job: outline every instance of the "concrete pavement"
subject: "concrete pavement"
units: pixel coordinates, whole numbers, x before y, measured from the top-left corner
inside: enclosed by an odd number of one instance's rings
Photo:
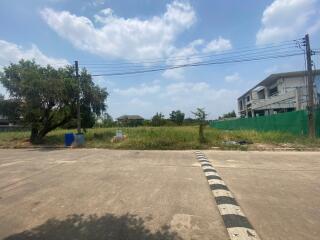
[[[207,182],[193,151],[123,151],[96,149],[74,149],[58,150],[34,149],[8,150],[0,149],[0,239],[95,239],[208,239],[223,240],[228,239],[227,232]],[[288,239],[293,240],[320,239],[320,153],[290,152],[243,152],[221,151],[203,151],[233,194],[251,223],[262,239]]]
[[[89,149],[51,151],[29,150],[0,150],[0,239],[155,239],[227,239],[227,233],[211,195],[201,169],[192,152],[168,151],[114,151]]]
[[[207,155],[211,162],[234,195],[237,200],[240,204],[246,215],[262,239],[273,240],[320,240],[320,153],[314,152],[258,152],[204,151]]]

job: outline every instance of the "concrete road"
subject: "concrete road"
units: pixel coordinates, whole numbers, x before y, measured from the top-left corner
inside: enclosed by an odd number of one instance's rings
[[[23,239],[97,239],[208,239],[223,240],[228,239],[227,232],[201,168],[197,162],[193,151],[122,151],[89,149],[51,150],[6,150],[0,149],[0,239],[12,240]],[[250,221],[263,240],[278,239],[302,240],[320,238],[320,153],[272,152],[246,152],[204,151],[232,192]]]
[[[0,149],[0,239],[59,239],[88,239],[92,240],[113,239],[158,239],[228,239],[225,228],[205,179],[203,173],[192,152],[175,151],[118,151],[89,149],[48,151],[44,150],[6,150]]]
[[[204,151],[226,183],[228,187],[233,193],[250,221],[262,239],[271,240],[316,240],[320,239],[320,153],[310,152],[250,152]]]

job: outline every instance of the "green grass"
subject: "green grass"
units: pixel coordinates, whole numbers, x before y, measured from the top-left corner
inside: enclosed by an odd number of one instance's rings
[[[215,129],[208,127],[205,128],[205,136],[208,141],[204,144],[200,144],[198,140],[198,127],[194,126],[185,126],[181,127],[150,127],[122,128],[123,133],[128,137],[124,141],[112,144],[111,140],[118,128],[103,128],[89,129],[85,135],[86,143],[86,147],[95,148],[124,149],[139,149],[143,150],[152,149],[168,150],[179,149],[209,149],[213,147],[218,147],[222,149],[235,149],[246,150],[247,148],[254,149],[255,144],[268,144],[274,146],[282,146],[285,144],[298,149],[309,147],[315,148],[320,146],[320,139],[313,140],[306,137],[293,135],[288,133],[274,132],[259,132],[248,130],[226,131]],[[28,142],[29,132],[0,132],[0,147],[7,148],[30,147],[30,143]],[[44,140],[43,146],[47,146],[62,147],[64,143],[64,134],[67,132],[77,132],[74,130],[64,130],[60,129],[49,133]],[[254,143],[245,146],[235,145],[228,145],[223,142],[228,141],[236,141],[239,140],[245,140]]]

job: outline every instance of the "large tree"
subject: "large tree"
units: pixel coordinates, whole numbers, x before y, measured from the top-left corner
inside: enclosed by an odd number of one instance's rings
[[[200,143],[206,143],[206,140],[204,134],[204,127],[206,124],[206,119],[208,115],[205,111],[205,109],[203,108],[197,108],[195,112],[192,112],[196,119],[199,123],[199,139]]]
[[[179,110],[175,111],[172,111],[170,114],[170,120],[178,125],[182,125],[185,117],[185,116],[186,115]]]
[[[19,121],[20,120],[21,112],[19,103],[17,101],[10,99],[5,99],[3,95],[0,95],[0,117],[4,117],[9,119],[11,121],[9,122],[15,123]]]
[[[162,113],[158,113],[158,112],[152,117],[151,121],[151,125],[154,126],[161,126],[165,125],[165,121],[164,116]]]
[[[34,143],[39,143],[47,133],[58,127],[62,126],[76,118],[76,109],[78,97],[80,94],[81,117],[84,119],[96,115],[100,115],[106,108],[106,99],[108,95],[105,89],[101,88],[94,84],[90,75],[84,68],[80,74],[80,90],[78,87],[78,82],[75,76],[75,70],[73,66],[67,66],[63,68],[56,69],[50,66],[43,67],[32,61],[21,60],[18,64],[12,64],[4,68],[3,72],[0,76],[0,81],[7,90],[9,94],[9,101],[14,102],[21,115],[20,118],[23,123],[31,128],[31,133],[30,140]]]
[[[220,115],[219,119],[220,119],[235,118],[236,116],[236,114],[234,110],[232,111],[225,114],[223,114],[222,118]]]

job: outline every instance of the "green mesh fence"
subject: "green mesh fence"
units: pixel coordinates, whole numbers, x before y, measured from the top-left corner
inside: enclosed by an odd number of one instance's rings
[[[320,137],[320,108],[318,109],[317,109],[315,114],[316,118],[315,124],[316,126],[316,136],[319,137]]]
[[[277,114],[269,116],[263,116],[251,118],[243,118],[231,120],[215,121],[211,122],[210,126],[220,129],[229,130],[238,130],[242,129],[246,130],[269,131],[278,131],[289,132],[293,134],[300,135],[308,135],[308,116],[306,111],[302,110],[301,111],[297,111],[285,113]],[[320,109],[316,109],[316,133],[319,138],[320,136]]]

